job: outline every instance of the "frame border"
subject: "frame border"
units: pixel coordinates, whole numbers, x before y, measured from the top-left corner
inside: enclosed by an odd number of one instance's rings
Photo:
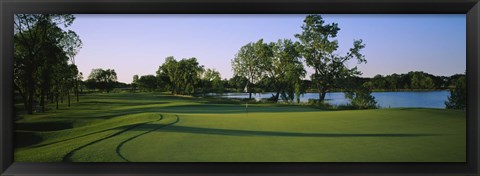
[[[7,175],[151,175],[297,175],[379,175],[403,175],[407,174],[420,175],[479,175],[479,139],[480,125],[478,120],[480,91],[479,87],[480,63],[480,5],[479,0],[351,0],[246,0],[144,0],[137,1],[131,0],[72,0],[68,1],[56,0],[0,0],[0,44],[1,61],[0,80],[2,84],[0,91],[0,173]],[[466,14],[467,46],[467,89],[469,96],[467,100],[467,162],[463,163],[306,163],[24,163],[14,162],[13,154],[14,150],[13,141],[13,98],[12,94],[13,72],[13,17],[14,13],[61,13],[84,14],[148,14],[152,13],[175,14],[292,14],[296,13],[353,14]]]

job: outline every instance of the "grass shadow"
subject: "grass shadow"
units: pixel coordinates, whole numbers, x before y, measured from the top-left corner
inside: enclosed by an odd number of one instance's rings
[[[246,105],[236,104],[190,104],[186,105],[174,105],[172,106],[153,108],[162,112],[179,113],[205,113],[218,114],[241,113],[255,113],[259,112],[263,113],[282,112],[318,112],[318,110],[313,108],[307,107],[296,106],[288,105],[249,105],[247,110]],[[143,110],[152,110],[151,108],[147,108]]]
[[[119,144],[117,145],[116,149],[116,153],[119,157],[128,162],[132,162],[126,158],[126,157],[121,154],[120,150],[123,146],[124,144],[133,140],[139,137],[157,130],[161,128],[175,124],[179,122],[180,119],[177,114],[176,116],[176,121],[168,124],[164,124],[160,125],[157,124],[155,127],[148,130],[145,130],[145,132],[139,134],[131,137],[123,141]],[[147,126],[153,124],[145,124],[141,126],[138,127],[144,129],[146,129],[141,127],[145,125]],[[163,119],[163,116],[160,118]]]
[[[182,133],[203,134],[221,135],[232,136],[261,136],[284,137],[414,137],[435,136],[439,134],[428,134],[394,133],[313,133],[291,132],[265,131],[245,130],[226,129],[206,128],[197,127],[180,126],[170,126],[167,128],[163,128],[159,131],[168,132],[178,132]],[[154,124],[146,124],[132,130],[143,130],[147,131],[158,127]]]
[[[73,122],[69,121],[40,121],[38,122],[28,122],[16,123],[14,128],[16,129],[14,130],[27,131],[57,131],[62,130],[69,129],[73,128]]]
[[[17,131],[15,133],[15,146],[18,148],[27,147],[36,144],[40,143],[42,141],[42,137],[31,132]]]

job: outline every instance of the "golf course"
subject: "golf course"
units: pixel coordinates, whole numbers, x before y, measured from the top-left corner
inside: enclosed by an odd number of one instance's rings
[[[177,14],[123,15],[85,14],[15,14],[13,66],[14,132],[14,162],[467,162],[467,130],[467,87],[465,37],[464,16],[434,20],[430,17],[399,16],[388,20],[369,15],[357,17],[315,14],[258,14],[254,17],[246,14],[184,15]],[[409,34],[416,30],[415,36]]]
[[[304,105],[293,105],[266,103],[248,104],[248,110],[242,101],[186,96],[176,96],[165,93],[95,93],[83,95],[81,101],[73,103],[71,107],[61,106],[59,110],[51,110],[44,113],[22,114],[22,103],[17,103],[16,139],[15,161],[20,162],[466,162],[466,112],[461,110],[439,109],[405,108],[354,110],[323,110]],[[54,109],[54,104],[50,104],[46,109]]]

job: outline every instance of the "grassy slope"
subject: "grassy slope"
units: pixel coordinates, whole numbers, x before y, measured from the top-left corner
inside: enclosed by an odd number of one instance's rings
[[[18,121],[18,148],[15,155],[15,161],[116,161],[120,162],[129,161],[143,162],[158,161],[322,161],[331,162],[344,161],[353,162],[357,161],[392,162],[427,161],[431,162],[442,161],[458,162],[465,161],[465,122],[465,113],[461,111],[433,109],[391,109],[344,111],[322,111],[306,107],[257,104],[249,106],[249,113],[245,113],[245,106],[236,104],[217,104],[201,99],[168,96],[161,94],[136,93],[138,94],[100,94],[83,97],[80,103],[74,105],[69,109],[42,114],[28,116],[22,115],[22,119]]]

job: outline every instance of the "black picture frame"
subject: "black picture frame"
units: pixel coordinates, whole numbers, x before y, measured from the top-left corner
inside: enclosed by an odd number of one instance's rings
[[[1,85],[0,90],[0,174],[5,175],[173,175],[373,175],[437,175],[441,174],[452,175],[479,175],[479,111],[480,39],[480,5],[479,0],[242,0],[101,0],[0,0],[0,7],[1,18],[0,25],[0,46],[1,60],[0,81]],[[298,13],[307,14],[404,14],[466,14],[467,64],[466,69],[468,90],[467,109],[467,163],[311,163],[22,163],[14,162],[13,154],[14,150],[13,141],[13,66],[13,17],[14,13],[47,13],[96,14],[148,14],[152,13],[175,14],[294,14]]]

